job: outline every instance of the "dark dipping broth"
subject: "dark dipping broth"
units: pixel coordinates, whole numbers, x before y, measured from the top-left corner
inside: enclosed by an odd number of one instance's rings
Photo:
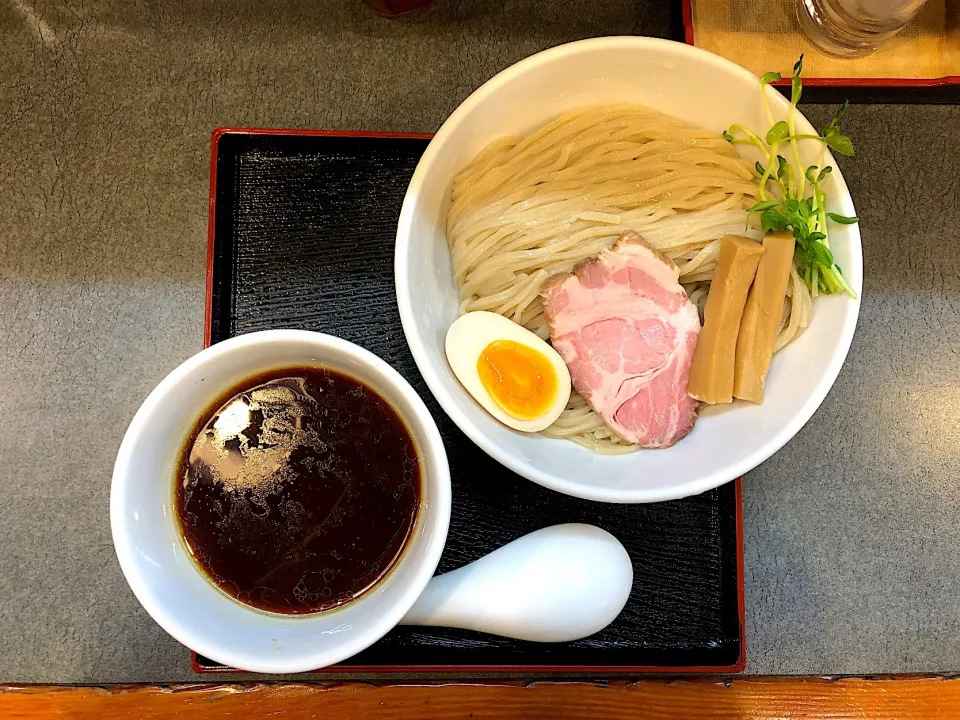
[[[175,495],[180,530],[193,557],[206,575],[226,593],[249,606],[276,613],[299,614],[322,612],[348,603],[376,584],[399,558],[415,523],[420,504],[421,476],[414,440],[398,414],[377,392],[355,379],[334,370],[296,366],[253,376],[229,390],[201,417],[181,452]]]

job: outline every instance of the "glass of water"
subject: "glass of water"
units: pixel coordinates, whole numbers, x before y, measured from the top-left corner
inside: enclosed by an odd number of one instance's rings
[[[842,57],[855,57],[865,55],[875,50],[885,41],[893,36],[909,23],[927,0],[796,0],[796,12],[801,27],[812,42],[826,53]]]

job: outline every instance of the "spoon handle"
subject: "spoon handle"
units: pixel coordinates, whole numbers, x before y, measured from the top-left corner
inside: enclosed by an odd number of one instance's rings
[[[485,632],[518,639],[541,642],[565,642],[585,637],[599,631],[615,619],[626,603],[632,586],[633,568],[627,552],[616,538],[600,528],[582,524],[565,524],[545,528],[524,536],[461,568],[434,578],[400,624],[453,627]]]

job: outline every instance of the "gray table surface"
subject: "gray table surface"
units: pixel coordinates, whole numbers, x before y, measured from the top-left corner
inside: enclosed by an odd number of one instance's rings
[[[155,382],[202,344],[210,130],[221,125],[433,131],[464,97],[495,72],[535,51],[566,41],[603,34],[670,34],[668,3],[604,0],[578,2],[449,0],[401,22],[374,18],[358,0],[166,0],[160,4],[127,0],[14,0],[0,5],[0,497],[0,682],[133,682],[194,680],[185,650],[153,623],[128,590],[114,556],[107,517],[112,462],[127,422]],[[960,174],[960,106],[853,106],[847,120],[859,154],[843,166],[862,220],[866,275],[862,315],[850,356],[830,396],[796,440],[744,480],[748,673],[880,673],[960,670],[960,408]],[[819,124],[829,117],[830,108],[809,105],[805,111]]]

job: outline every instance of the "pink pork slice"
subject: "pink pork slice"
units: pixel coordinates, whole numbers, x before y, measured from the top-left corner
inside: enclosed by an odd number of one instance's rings
[[[698,311],[678,282],[679,272],[675,265],[650,247],[637,233],[627,231],[611,249],[578,264],[571,273],[550,277],[542,286],[541,293],[553,343],[569,369],[574,388],[620,437],[646,448],[668,448],[690,432],[696,421],[698,402],[687,395],[689,370],[700,327]]]

